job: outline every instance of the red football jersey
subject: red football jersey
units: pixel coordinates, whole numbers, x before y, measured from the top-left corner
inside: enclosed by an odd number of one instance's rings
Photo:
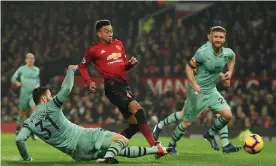
[[[124,48],[122,42],[119,40],[115,39],[108,45],[105,44],[100,42],[96,43],[88,48],[85,53],[84,57],[81,64],[79,66],[79,70],[86,83],[88,84],[92,81],[87,71],[87,68],[92,61],[95,64],[98,71],[103,76],[105,80],[107,79],[111,79],[119,81],[127,81],[126,74],[128,62]]]

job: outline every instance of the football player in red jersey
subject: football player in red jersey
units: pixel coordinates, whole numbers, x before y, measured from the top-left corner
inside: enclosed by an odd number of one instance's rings
[[[157,145],[161,148],[161,144],[160,144],[154,140],[152,133],[147,121],[144,109],[140,105],[135,99],[131,93],[127,81],[127,77],[126,72],[137,64],[137,58],[132,57],[128,60],[121,40],[113,39],[113,32],[111,24],[109,20],[100,20],[95,23],[95,28],[99,41],[88,48],[85,53],[84,57],[81,64],[79,66],[79,70],[87,85],[88,85],[91,92],[95,92],[96,86],[95,82],[93,82],[87,72],[87,68],[92,61],[95,64],[98,71],[104,78],[104,82],[105,94],[107,96],[111,103],[117,106],[124,117],[128,122],[129,126],[125,130],[120,133],[124,136],[129,139],[139,131],[144,135],[148,142],[152,146]],[[160,152],[156,157],[158,158],[164,155]]]

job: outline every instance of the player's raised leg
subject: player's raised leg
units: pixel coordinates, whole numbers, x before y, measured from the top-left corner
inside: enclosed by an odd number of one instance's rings
[[[153,132],[153,136],[156,141],[158,140],[163,127],[172,123],[174,123],[182,118],[182,111],[178,111],[180,112],[176,112],[171,114],[163,120],[159,122],[159,123],[154,126]]]

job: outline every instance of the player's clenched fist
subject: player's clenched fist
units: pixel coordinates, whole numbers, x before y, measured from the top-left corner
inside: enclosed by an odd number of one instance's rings
[[[229,87],[230,87],[231,83],[232,82],[228,79],[229,80],[224,80],[224,86]]]
[[[96,89],[96,85],[95,82],[89,82],[91,83],[87,86],[89,86],[89,90],[94,93]]]
[[[224,73],[220,74],[222,80],[230,80],[232,76],[232,73],[228,71],[227,72],[223,74]]]
[[[16,81],[15,85],[16,83],[16,87],[21,87],[22,85],[22,83],[18,81]]]
[[[135,66],[138,62],[136,58],[132,56],[129,60],[128,62],[130,66]]]

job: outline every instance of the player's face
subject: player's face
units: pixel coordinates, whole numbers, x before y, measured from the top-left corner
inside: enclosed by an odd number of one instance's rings
[[[33,56],[27,56],[25,60],[26,64],[30,66],[34,65],[35,60]]]
[[[212,32],[211,38],[213,46],[217,48],[220,48],[224,45],[226,36],[224,32]]]
[[[98,33],[100,39],[108,43],[110,43],[112,40],[113,34],[113,30],[111,25],[107,26],[103,26],[99,32]]]

